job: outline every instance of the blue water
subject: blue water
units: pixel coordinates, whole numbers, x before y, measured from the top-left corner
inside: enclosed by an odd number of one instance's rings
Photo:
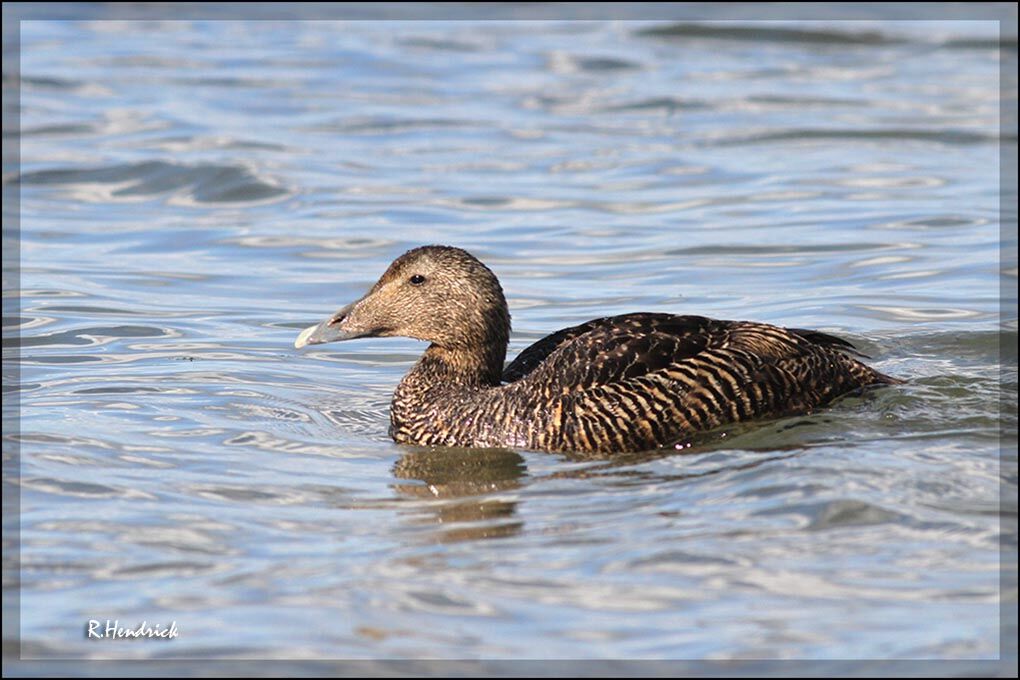
[[[517,659],[996,659],[1000,651],[1000,603],[1016,617],[1015,591],[999,593],[1000,540],[1016,543],[1015,434],[999,445],[999,404],[1015,433],[1016,375],[999,376],[999,25],[993,22],[537,22],[120,22],[24,21],[21,32],[21,166],[3,176],[20,189],[21,279],[14,312],[5,307],[4,361],[19,364],[20,432],[4,431],[4,451],[20,451],[20,637],[23,658]],[[671,311],[826,330],[858,344],[877,368],[908,383],[842,402],[821,412],[722,433],[686,455],[641,455],[602,460],[520,451],[427,450],[395,445],[386,435],[391,391],[424,348],[410,339],[372,339],[294,351],[296,333],[363,294],[396,255],[427,242],[466,247],[499,275],[514,316],[510,356],[544,334],[594,317],[633,311]],[[130,643],[85,638],[87,620],[178,624],[179,638]],[[1016,348],[1016,324],[1005,328],[1004,344]]]

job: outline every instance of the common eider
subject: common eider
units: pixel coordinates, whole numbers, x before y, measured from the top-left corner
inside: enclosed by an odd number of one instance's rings
[[[390,436],[399,443],[461,447],[513,447],[536,450],[610,453],[645,450],[674,445],[697,433],[729,423],[806,413],[843,395],[869,387],[901,382],[856,361],[852,344],[826,333],[751,322],[714,320],[700,316],[640,312],[602,318],[558,331],[534,343],[504,368],[511,319],[501,286],[491,270],[465,250],[447,246],[424,246],[409,251],[394,261],[367,294],[299,335],[294,347],[367,337],[404,336],[432,343],[395,390],[391,405]]]

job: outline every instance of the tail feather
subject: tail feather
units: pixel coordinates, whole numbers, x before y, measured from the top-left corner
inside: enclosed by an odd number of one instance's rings
[[[803,339],[820,346],[836,349],[853,355],[861,358],[870,359],[871,357],[857,349],[853,344],[846,340],[833,335],[814,330],[793,328],[788,328],[787,330]]]

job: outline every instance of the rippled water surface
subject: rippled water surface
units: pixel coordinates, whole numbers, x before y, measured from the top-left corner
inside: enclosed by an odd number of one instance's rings
[[[1015,542],[1015,523],[1000,520],[999,402],[1014,422],[1016,377],[999,393],[999,85],[997,24],[985,22],[752,23],[590,22],[123,22],[27,21],[21,31],[21,166],[3,174],[20,189],[21,280],[13,313],[5,307],[5,361],[20,364],[20,432],[5,431],[5,452],[20,449],[22,653],[27,657],[155,658],[992,659],[999,655],[999,541]],[[396,255],[425,242],[463,246],[484,260],[501,278],[514,317],[510,356],[544,334],[594,317],[631,311],[673,311],[821,329],[854,341],[879,369],[908,381],[810,415],[720,432],[689,453],[634,455],[603,460],[521,451],[426,450],[395,445],[387,436],[389,396],[424,347],[408,339],[371,339],[294,351],[295,334],[363,293]],[[88,619],[178,624],[179,639],[130,643],[85,639]],[[1015,517],[1016,477],[1010,473],[1004,489]],[[1002,454],[1015,470],[1014,438]],[[1015,326],[1003,341],[1016,350]]]

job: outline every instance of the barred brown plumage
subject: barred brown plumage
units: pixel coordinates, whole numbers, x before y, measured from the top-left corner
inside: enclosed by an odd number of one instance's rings
[[[299,335],[295,347],[372,336],[406,336],[432,343],[396,389],[391,405],[391,436],[400,443],[470,447],[515,447],[552,451],[622,452],[670,446],[700,432],[729,423],[804,413],[864,388],[902,382],[870,368],[850,355],[858,353],[849,342],[822,332],[743,321],[721,321],[698,316],[657,313],[637,313],[601,318],[558,331],[534,343],[503,368],[510,330],[510,314],[497,276],[466,251],[448,246],[424,246],[399,256],[364,297]]]

